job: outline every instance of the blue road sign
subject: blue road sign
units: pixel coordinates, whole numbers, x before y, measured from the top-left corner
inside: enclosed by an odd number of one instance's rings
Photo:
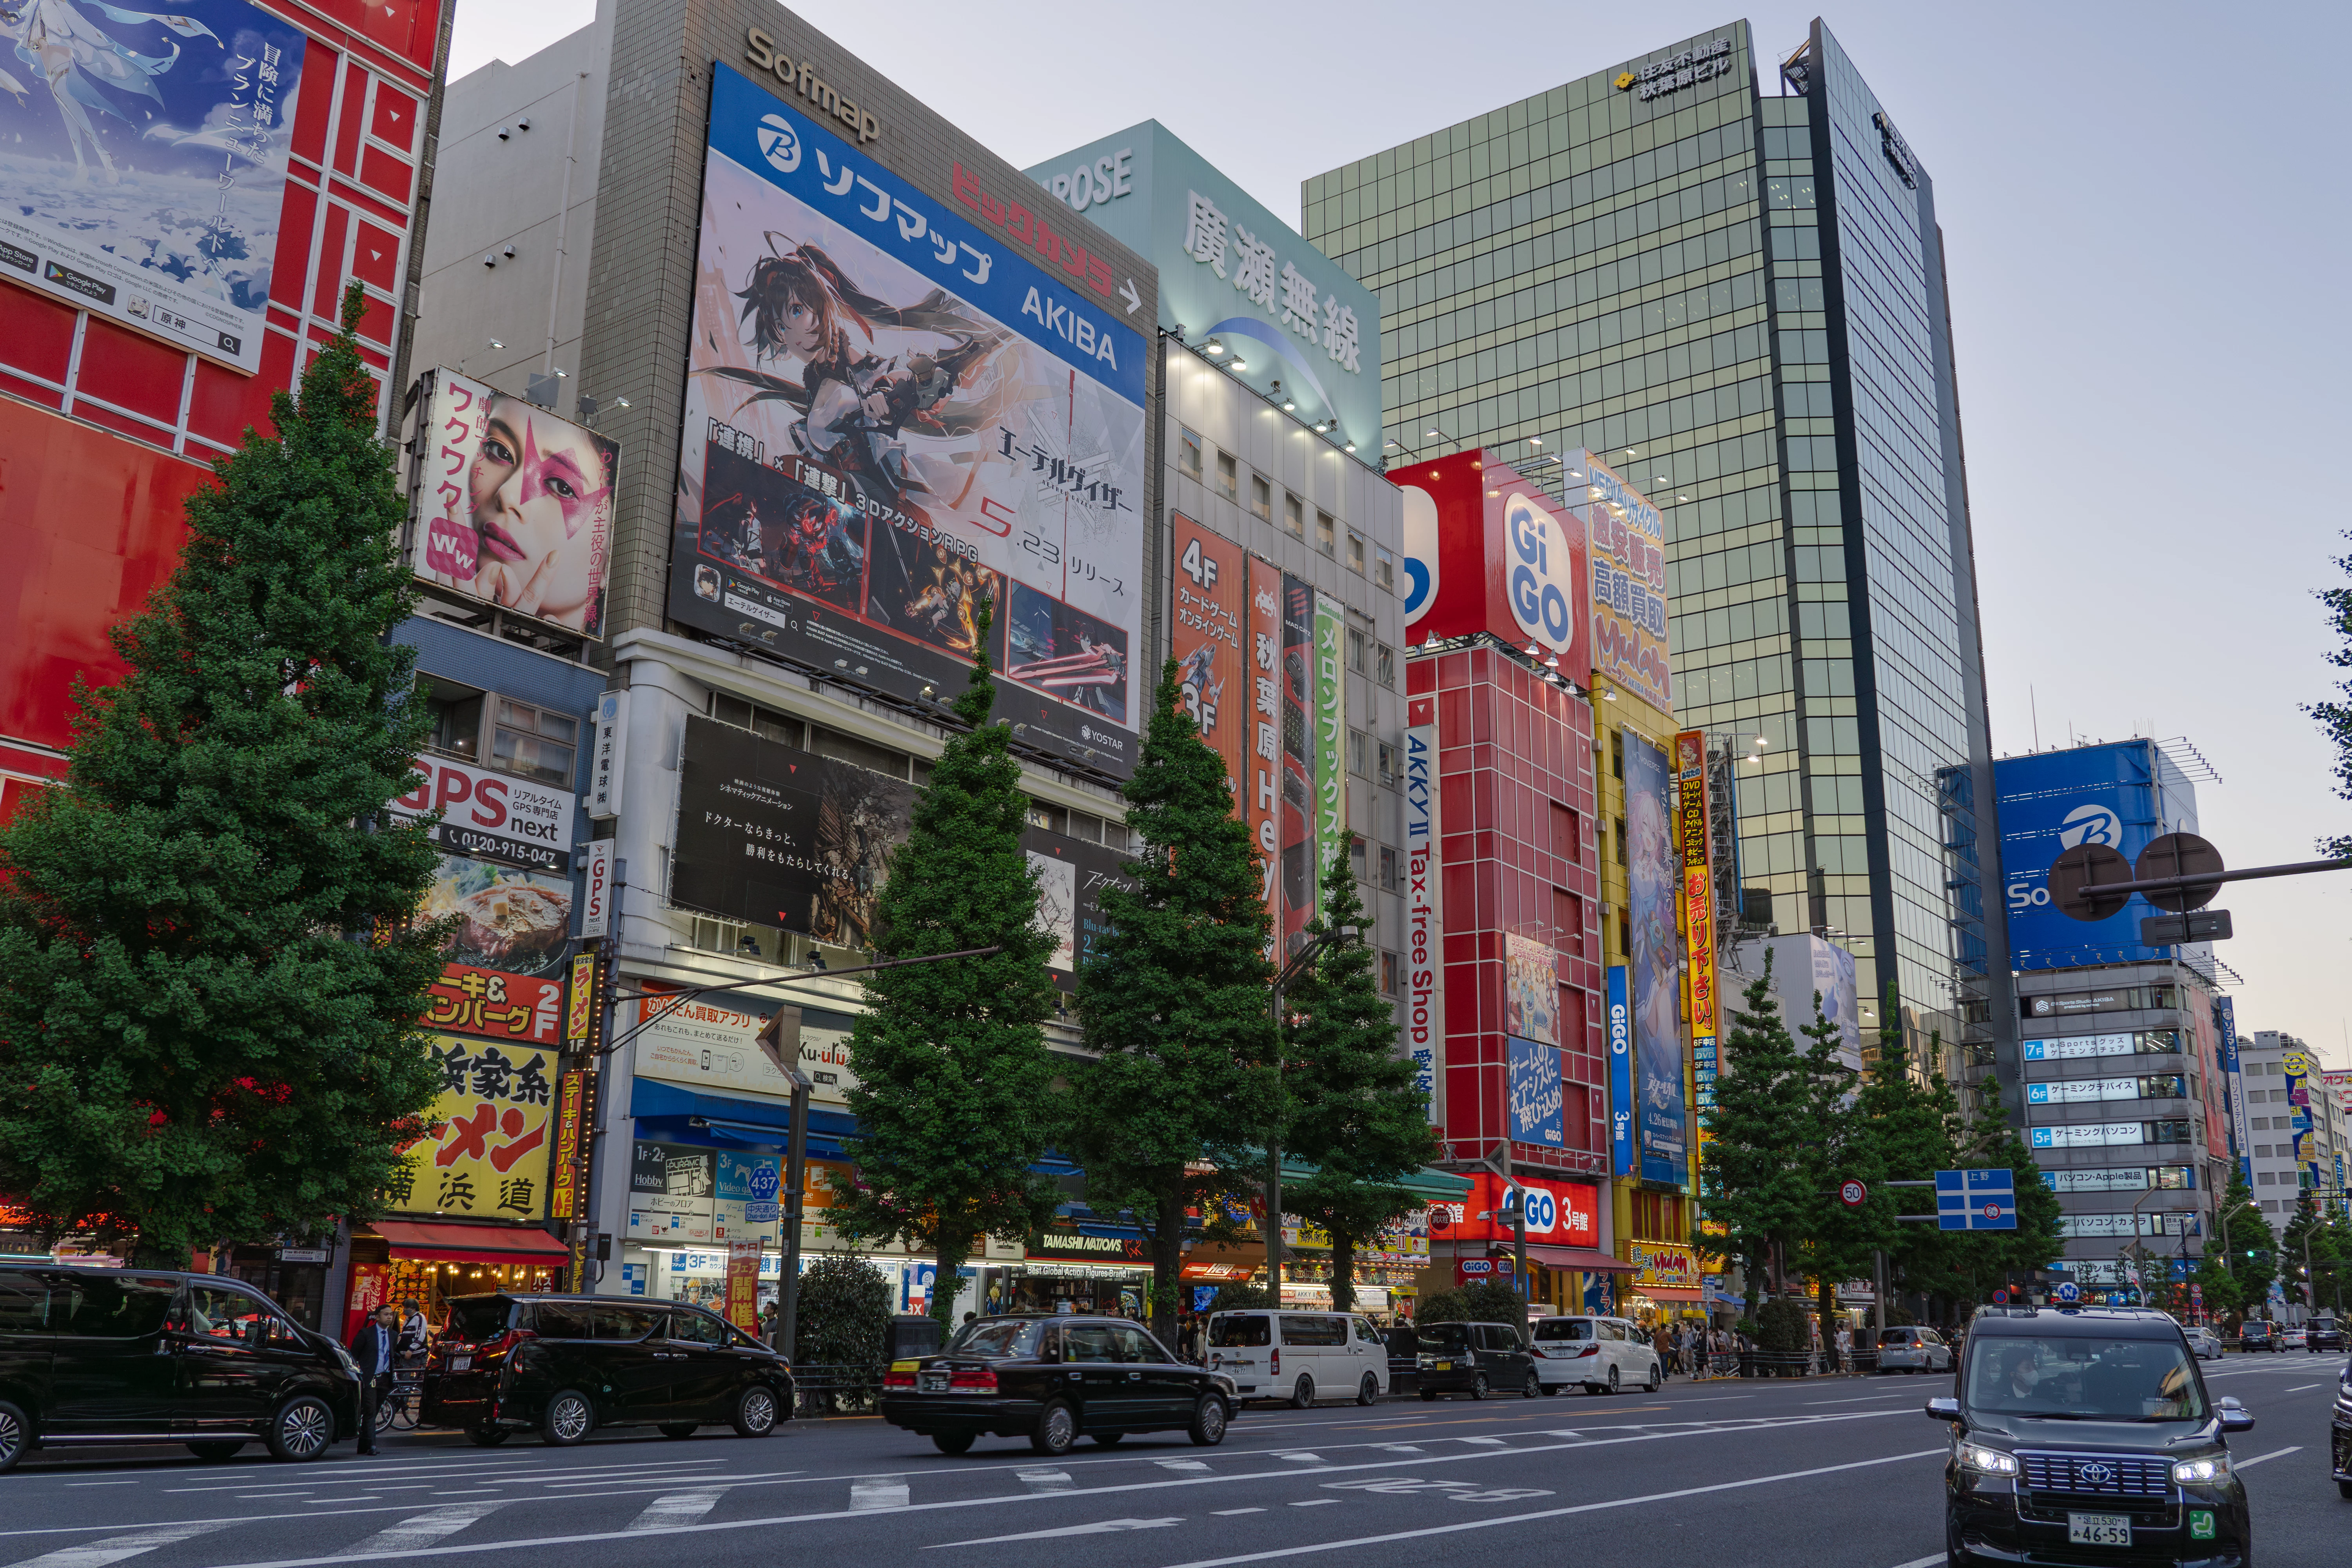
[[[1936,1174],[1939,1230],[2014,1230],[2016,1226],[2016,1200],[2013,1172],[2008,1168],[1968,1168],[1938,1171]]]
[[[2069,1281],[2057,1285],[2054,1293],[2061,1304],[2074,1304],[2079,1300],[2081,1293],[2080,1289],[2075,1283]]]

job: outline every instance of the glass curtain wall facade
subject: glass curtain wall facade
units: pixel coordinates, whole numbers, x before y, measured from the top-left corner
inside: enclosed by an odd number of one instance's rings
[[[1718,733],[1738,750],[1738,860],[1745,888],[1770,891],[1775,925],[1831,934],[1856,952],[1865,1039],[1874,1047],[1889,990],[1915,1047],[1935,1036],[1983,1073],[2013,1055],[2013,1016],[1998,900],[1983,897],[1999,870],[1946,823],[1958,802],[1975,840],[1997,841],[1942,261],[1929,180],[1836,42],[1818,22],[1786,78],[1754,60],[1747,22],[1735,22],[1306,181],[1303,231],[1381,296],[1389,458],[1487,447],[1573,495],[1578,481],[1543,457],[1589,447],[1655,500],[1667,522],[1677,724]]]

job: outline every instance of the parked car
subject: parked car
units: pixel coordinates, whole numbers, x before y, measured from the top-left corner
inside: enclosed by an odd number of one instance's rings
[[[1617,1392],[1621,1387],[1637,1384],[1653,1391],[1662,1384],[1662,1372],[1654,1349],[1636,1324],[1623,1319],[1556,1316],[1538,1319],[1531,1326],[1529,1351],[1539,1384],[1548,1396],[1574,1385],[1594,1394]]]
[[[1902,1371],[1907,1373],[1951,1372],[1955,1359],[1951,1349],[1935,1330],[1916,1326],[1902,1326],[1881,1330],[1877,1368],[1878,1372]]]
[[[1947,1555],[1951,1563],[2131,1562],[2137,1563],[2245,1563],[2249,1543],[2248,1503],[2227,1447],[2229,1435],[2252,1429],[2254,1420],[2232,1397],[2211,1401],[2177,1324],[2160,1311],[2129,1309],[2040,1309],[1989,1308],[1976,1317],[1954,1396],[1927,1400],[1925,1411],[1952,1434],[1945,1477]]]
[[[331,1338],[301,1327],[263,1293],[227,1277],[139,1269],[0,1266],[0,1471],[8,1470],[30,1449],[182,1442],[203,1459],[224,1460],[257,1440],[281,1460],[316,1460],[332,1443],[358,1435],[360,1379],[346,1352]]]
[[[767,1436],[792,1410],[795,1388],[788,1364],[774,1350],[702,1308],[655,1300],[501,1292],[449,1299],[446,1321],[422,1379],[421,1412],[426,1423],[459,1426],[477,1446],[495,1446],[519,1431],[536,1430],[550,1446],[577,1445],[600,1426],[652,1426],[669,1437],[686,1437],[702,1424],[727,1423],[744,1437]]]
[[[1286,1398],[1294,1407],[1307,1408],[1323,1397],[1348,1397],[1368,1406],[1391,1388],[1389,1349],[1378,1329],[1360,1315],[1291,1310],[1241,1310],[1217,1313],[1211,1317],[1208,1333],[1209,1369],[1230,1377],[1240,1398]]]
[[[2305,1345],[2309,1353],[2316,1353],[2322,1350],[2344,1351],[2347,1345],[2341,1321],[2332,1315],[2323,1314],[2314,1319],[2307,1328]]]
[[[2242,1323],[2239,1338],[2239,1347],[2242,1352],[2277,1352],[2280,1348],[2280,1341],[2275,1324],[2264,1320],[2248,1319]]]
[[[2201,1360],[2217,1360],[2222,1355],[2223,1346],[2221,1338],[2211,1328],[2201,1325],[2184,1327],[2183,1335],[2195,1355]]]
[[[2338,1487],[2340,1497],[2352,1500],[2352,1363],[2347,1363],[2339,1375],[2339,1386],[2334,1405],[2331,1425],[2331,1473]]]
[[[965,1454],[982,1434],[1027,1437],[1036,1453],[1064,1455],[1081,1434],[1106,1447],[1132,1433],[1182,1429],[1198,1447],[1222,1443],[1238,1404],[1233,1381],[1223,1373],[1181,1362],[1139,1324],[1127,1320],[1013,1313],[966,1323],[940,1354],[894,1361],[885,1377],[879,1414],[893,1426],[929,1436],[942,1454]]]
[[[1473,1399],[1484,1399],[1489,1392],[1519,1393],[1532,1399],[1541,1391],[1535,1363],[1518,1329],[1506,1323],[1424,1323],[1418,1325],[1422,1346],[1415,1373],[1423,1400],[1433,1400],[1442,1393],[1464,1393]]]
[[[2305,1349],[2307,1345],[2307,1331],[2301,1325],[2286,1325],[2278,1333],[2278,1346],[2282,1352],[2294,1349]]]

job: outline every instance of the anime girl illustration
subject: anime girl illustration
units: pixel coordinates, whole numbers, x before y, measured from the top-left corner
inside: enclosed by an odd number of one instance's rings
[[[14,57],[33,68],[54,100],[75,160],[77,181],[88,182],[93,156],[107,184],[120,184],[121,176],[90,117],[91,110],[133,123],[100,89],[109,87],[152,100],[160,113],[164,103],[152,80],[169,71],[181,56],[178,45],[167,43],[168,55],[142,55],[116,38],[84,12],[126,26],[155,25],[188,39],[206,39],[226,49],[223,40],[202,22],[185,15],[142,13],[91,0],[0,0],[0,36],[12,41]],[[0,68],[0,88],[23,102],[30,89],[5,68]]]
[[[458,421],[472,451],[466,468],[463,503],[433,521],[419,562],[428,580],[516,611],[593,635],[601,635],[618,447],[614,444],[521,398],[451,377],[450,395],[463,392],[479,400],[479,411]]]
[[[870,507],[929,521],[920,509],[923,499],[953,500],[967,480],[957,461],[908,447],[908,436],[967,437],[984,426],[1004,398],[987,370],[992,356],[1012,338],[944,290],[934,287],[911,305],[895,306],[864,291],[824,248],[767,231],[769,253],[755,262],[741,291],[740,322],[755,367],[706,366],[704,372],[753,387],[744,405],[782,399],[800,414],[789,431],[800,454],[843,475]],[[757,367],[772,361],[798,367],[798,378]]]

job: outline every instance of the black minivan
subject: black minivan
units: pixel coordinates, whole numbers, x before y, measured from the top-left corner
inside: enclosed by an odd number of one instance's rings
[[[1489,1392],[1517,1393],[1532,1399],[1541,1391],[1533,1359],[1519,1331],[1507,1324],[1441,1322],[1417,1324],[1420,1344],[1416,1363],[1417,1382],[1423,1399],[1430,1402],[1444,1393],[1466,1393],[1473,1400],[1485,1398]]]
[[[359,1376],[346,1352],[332,1340],[299,1326],[264,1295],[227,1277],[138,1269],[33,1265],[0,1265],[0,1471],[10,1469],[29,1448],[182,1443],[205,1460],[226,1459],[257,1439],[282,1460],[310,1460],[359,1429]]]
[[[703,1424],[726,1423],[745,1437],[766,1436],[793,1408],[794,1387],[788,1363],[774,1350],[699,1307],[644,1299],[500,1293],[449,1299],[447,1320],[423,1379],[422,1415],[426,1423],[461,1426],[476,1445],[494,1447],[517,1431],[536,1430],[551,1446],[576,1445],[598,1426],[653,1426],[667,1436],[685,1437]]]

